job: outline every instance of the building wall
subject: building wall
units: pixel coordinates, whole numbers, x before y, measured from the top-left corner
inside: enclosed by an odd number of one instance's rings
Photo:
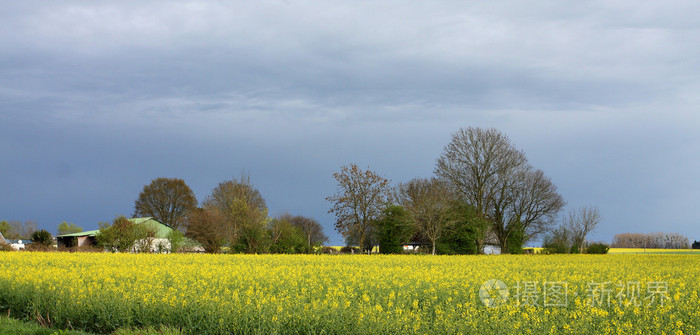
[[[169,252],[171,246],[170,241],[166,238],[154,238],[150,246],[150,252],[152,253],[156,253],[160,252],[165,253]],[[134,245],[132,249],[133,252],[139,252],[139,250],[136,250],[139,245],[142,244],[141,241],[137,241]]]
[[[27,245],[21,242],[23,241],[19,241],[19,243],[14,243],[9,245],[15,250],[25,250],[26,246]]]
[[[81,236],[77,237],[77,246],[79,247],[88,246],[93,244],[91,239],[90,236]]]

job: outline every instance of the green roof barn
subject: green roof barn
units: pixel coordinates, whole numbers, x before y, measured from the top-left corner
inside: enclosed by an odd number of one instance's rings
[[[60,247],[69,248],[73,247],[96,246],[96,236],[99,232],[99,230],[93,230],[76,233],[57,235],[57,244],[60,249]],[[152,217],[147,217],[143,218],[135,218],[127,219],[136,225],[148,225],[155,233],[155,240],[157,243],[166,244],[168,236],[174,229]],[[153,245],[152,248],[156,248]]]

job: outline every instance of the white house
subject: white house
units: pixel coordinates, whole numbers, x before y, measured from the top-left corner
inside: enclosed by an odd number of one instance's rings
[[[10,240],[5,239],[6,242],[15,250],[25,250],[25,249],[27,245],[32,243],[32,241],[31,240],[13,239],[8,239]]]

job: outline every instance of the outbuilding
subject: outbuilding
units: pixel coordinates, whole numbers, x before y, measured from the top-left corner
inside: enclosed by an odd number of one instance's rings
[[[99,230],[92,230],[76,233],[59,235],[56,237],[57,241],[57,246],[60,248],[68,248],[77,247],[92,246],[96,245],[96,239],[95,237]]]
[[[127,219],[135,225],[146,225],[155,234],[150,242],[150,252],[158,252],[162,250],[168,250],[170,247],[170,242],[167,237],[174,229],[152,217],[147,217],[143,218],[135,218]],[[83,232],[59,235],[57,237],[57,244],[59,248],[65,248],[91,246],[96,246],[96,237],[100,230],[92,230]]]

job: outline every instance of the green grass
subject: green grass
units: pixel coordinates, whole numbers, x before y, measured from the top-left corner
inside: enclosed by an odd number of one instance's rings
[[[0,316],[0,335],[90,335],[90,333],[75,331],[59,330],[47,328],[35,323],[17,320],[6,316]]]
[[[6,316],[0,316],[0,335],[92,335],[94,334],[80,331],[65,330],[61,330],[44,327],[36,323],[14,319]],[[112,333],[112,335],[180,335],[183,333],[176,329],[165,327],[147,327],[149,328],[137,329],[127,328],[118,330]]]

